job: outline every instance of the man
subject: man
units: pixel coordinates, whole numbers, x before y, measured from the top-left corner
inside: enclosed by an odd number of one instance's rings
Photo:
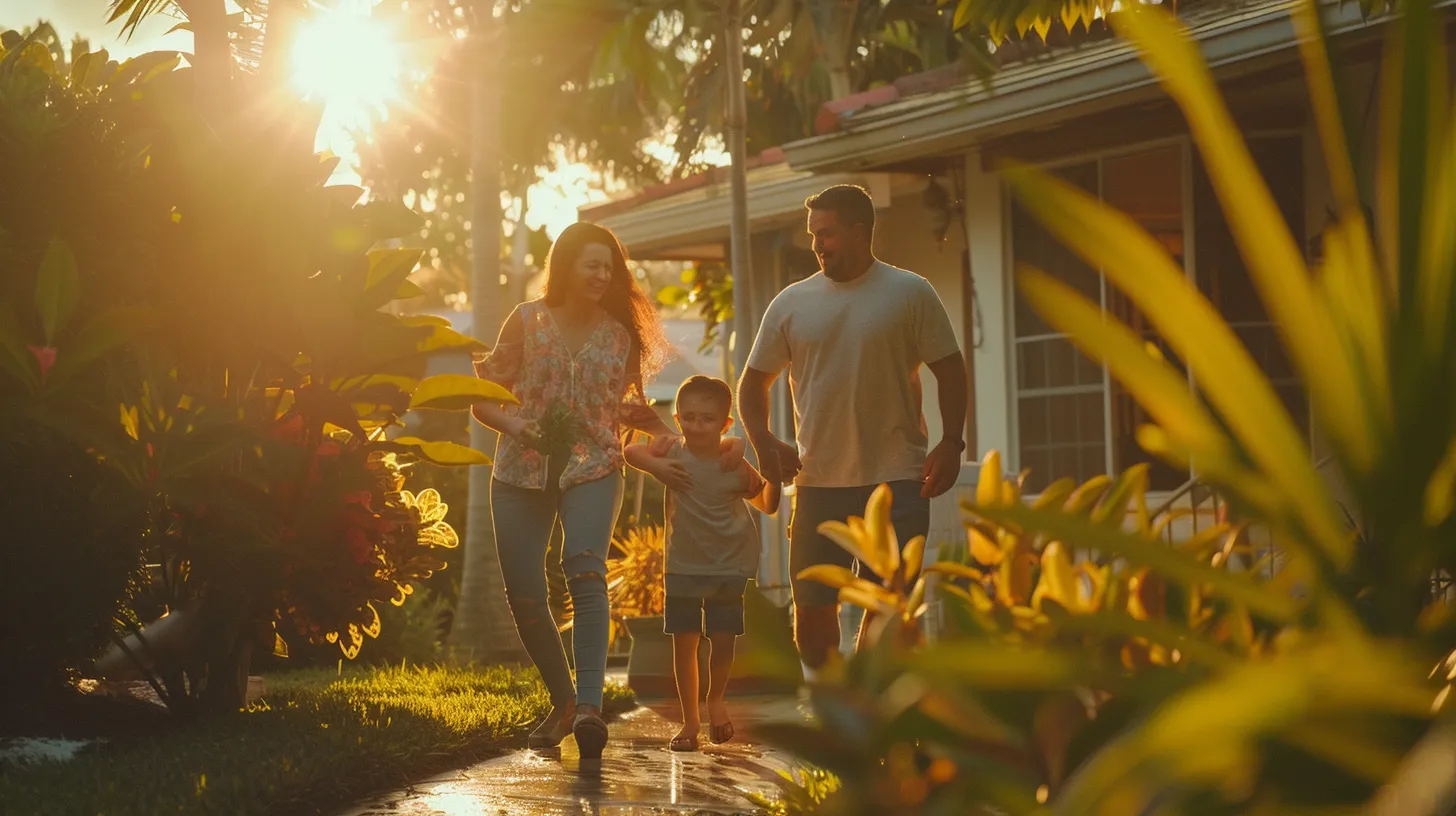
[[[863,514],[869,496],[881,482],[892,488],[892,519],[901,545],[929,530],[929,501],[954,486],[964,450],[963,429],[967,395],[965,366],[946,310],[927,279],[877,260],[872,249],[875,214],[871,198],[861,186],[837,185],[807,199],[808,229],[822,271],[779,292],[767,310],[740,382],[740,414],[766,480],[797,483],[790,532],[796,643],[806,668],[817,671],[840,643],[837,591],[816,582],[797,580],[798,572],[811,565],[828,563],[852,566],[852,556],[816,531],[821,522]],[[768,398],[770,386],[787,367],[798,425],[797,448],[773,436],[768,426]],[[923,362],[934,373],[945,432],[929,453],[918,371]]]

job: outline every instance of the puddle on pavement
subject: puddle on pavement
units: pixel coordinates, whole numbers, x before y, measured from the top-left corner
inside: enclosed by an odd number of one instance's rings
[[[705,740],[702,752],[674,753],[666,745],[678,727],[652,708],[642,707],[612,724],[612,737],[601,761],[581,761],[571,738],[559,748],[542,751],[521,751],[413,785],[409,789],[372,800],[366,807],[348,811],[347,816],[601,816],[679,816],[687,814],[726,814],[754,812],[746,793],[776,794],[777,771],[789,768],[787,759],[773,750],[744,740],[715,746]],[[734,713],[748,723],[761,718],[751,700]]]

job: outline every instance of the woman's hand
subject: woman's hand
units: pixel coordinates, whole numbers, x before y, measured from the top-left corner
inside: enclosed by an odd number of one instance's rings
[[[685,466],[681,461],[674,459],[656,459],[652,463],[648,473],[670,489],[680,492],[687,492],[693,490],[693,482]]]
[[[541,434],[538,422],[526,420],[520,417],[512,417],[509,428],[507,429],[508,435],[525,445],[533,448],[540,444]]]
[[[676,434],[662,434],[652,438],[648,448],[650,454],[655,457],[665,457],[672,448],[674,444],[683,441],[683,436]]]

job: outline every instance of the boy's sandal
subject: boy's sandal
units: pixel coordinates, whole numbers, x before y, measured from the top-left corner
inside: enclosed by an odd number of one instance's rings
[[[720,725],[710,725],[709,731],[711,741],[715,744],[722,744],[728,742],[733,739],[735,732],[733,725],[730,720]]]
[[[675,752],[693,752],[698,750],[698,740],[696,736],[682,736],[680,737],[674,737],[670,742],[670,749]]]

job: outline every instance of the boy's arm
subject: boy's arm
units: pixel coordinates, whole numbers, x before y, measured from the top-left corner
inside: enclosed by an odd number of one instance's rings
[[[657,458],[652,453],[648,444],[642,443],[634,443],[624,447],[624,458],[629,465],[636,469],[650,474],[652,466]]]
[[[776,514],[779,507],[782,493],[782,486],[774,482],[765,479],[753,466],[746,461],[742,461],[739,466],[739,470],[747,483],[747,490],[752,494],[748,500],[751,505],[765,514],[771,516]]]

